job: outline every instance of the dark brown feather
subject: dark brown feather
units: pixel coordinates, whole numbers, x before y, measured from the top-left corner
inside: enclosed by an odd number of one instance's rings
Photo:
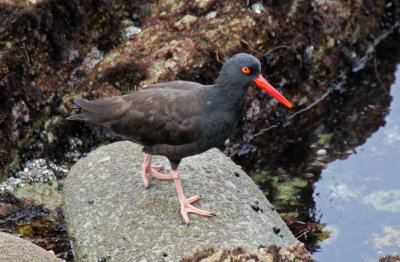
[[[204,126],[203,115],[202,109],[204,102],[201,95],[204,89],[203,85],[196,83],[184,81],[175,81],[167,83],[151,85],[136,92],[129,95],[113,97],[90,101],[83,99],[75,99],[75,103],[81,108],[81,113],[68,118],[70,120],[77,120],[86,121],[111,128],[117,134],[144,145],[150,146],[156,144],[181,145],[194,142],[199,137]]]

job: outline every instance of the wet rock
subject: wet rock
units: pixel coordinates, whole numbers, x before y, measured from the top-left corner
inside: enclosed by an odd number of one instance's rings
[[[328,49],[332,49],[333,48],[335,44],[335,40],[333,38],[329,38],[328,43],[327,41],[326,48]]]
[[[213,11],[209,13],[208,13],[205,18],[208,19],[214,19],[217,15],[217,11]]]
[[[67,167],[62,165],[58,165],[52,162],[41,158],[28,161],[25,163],[25,167],[20,171],[14,174],[14,176],[9,178],[2,183],[0,183],[0,192],[4,192],[6,190],[12,193],[18,188],[21,188],[28,184],[32,184],[39,183],[37,184],[51,183],[51,181],[55,181],[57,184],[57,176],[62,177],[66,175],[69,171]]]
[[[6,190],[12,193],[15,189],[21,188],[28,184],[33,184],[37,183],[40,184],[49,183],[53,180],[57,184],[57,176],[62,177],[68,173],[69,169],[65,166],[56,164],[50,161],[43,159],[34,159],[36,160],[27,161],[23,170],[22,170],[13,175],[15,176],[9,178],[2,183],[0,183],[0,192],[4,192]]]
[[[264,7],[262,4],[258,3],[254,3],[251,7],[251,10],[256,13],[259,14],[263,12],[265,8]]]
[[[318,149],[316,153],[317,153],[318,156],[325,156],[327,153],[326,149]]]
[[[210,7],[211,5],[215,3],[216,0],[196,0],[194,1],[195,7],[203,9]]]
[[[41,204],[37,204],[34,200],[28,199],[31,195],[24,194],[21,198],[17,198],[12,194],[8,192],[0,192],[0,231],[11,233],[30,241],[35,244],[45,249],[54,251],[58,257],[70,260],[73,258],[69,241],[66,234],[66,228],[63,215],[59,206],[55,207],[50,203],[51,209],[45,207]],[[33,184],[39,187],[42,184]],[[4,260],[0,259],[0,261],[11,261],[9,260]],[[47,199],[53,200],[49,196]]]
[[[73,240],[77,259],[83,261],[94,261],[108,253],[115,261],[124,260],[138,261],[142,258],[154,260],[174,261],[185,256],[191,256],[197,251],[210,248],[217,250],[230,249],[240,246],[248,250],[256,250],[259,245],[272,245],[285,246],[295,244],[295,239],[277,213],[271,210],[270,204],[262,193],[246,174],[223,154],[215,149],[193,157],[185,158],[180,166],[185,193],[189,196],[196,194],[203,195],[202,199],[195,203],[197,207],[217,213],[216,217],[202,217],[198,215],[190,215],[190,224],[183,223],[174,184],[170,181],[150,180],[150,189],[144,189],[140,175],[142,161],[144,157],[140,146],[127,142],[118,142],[97,149],[76,163],[65,181],[64,194],[64,208],[69,234]],[[154,163],[162,164],[166,173],[170,165],[165,158],[155,156]],[[259,208],[265,211],[255,213],[250,204],[257,198]],[[284,237],[278,236],[270,229],[274,226],[279,226]],[[202,166],[207,163],[210,173]],[[241,176],[233,176],[236,171]]]
[[[199,19],[195,16],[191,15],[185,15],[184,17],[174,24],[174,27],[181,31],[183,30],[190,31],[192,27],[198,20]]]
[[[33,261],[52,262],[60,262],[65,261],[56,257],[53,252],[45,250],[35,245],[30,242],[9,234],[0,231],[0,261],[10,261],[29,262]]]

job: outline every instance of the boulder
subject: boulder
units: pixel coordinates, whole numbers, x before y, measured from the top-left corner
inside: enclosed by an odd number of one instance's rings
[[[149,188],[145,189],[141,180],[141,164],[145,156],[140,146],[129,142],[118,142],[98,148],[77,162],[72,168],[65,182],[63,206],[68,229],[68,234],[72,240],[77,261],[96,261],[103,258],[109,261],[175,261],[205,249],[223,250],[240,247],[246,250],[255,250],[261,245],[266,246],[275,245],[283,247],[296,244],[297,241],[261,191],[244,171],[216,148],[202,154],[184,159],[180,166],[184,190],[187,197],[199,194],[203,197],[193,205],[203,209],[216,213],[216,217],[204,217],[193,214],[189,215],[191,222],[186,224],[180,214],[180,208],[174,183],[166,180],[151,179]],[[167,158],[155,156],[152,164],[162,164],[166,173],[169,165]]]
[[[47,251],[38,246],[35,245],[28,241],[23,239],[4,232],[0,232],[0,261],[7,261],[30,262],[34,261],[49,262],[61,262],[65,260],[58,259],[52,251]]]

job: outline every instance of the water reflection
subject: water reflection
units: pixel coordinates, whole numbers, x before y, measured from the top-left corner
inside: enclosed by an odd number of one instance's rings
[[[375,261],[381,256],[400,252],[400,161],[400,72],[399,67],[396,74],[397,82],[390,88],[393,99],[391,106],[390,113],[386,118],[386,125],[377,132],[363,145],[356,148],[356,154],[352,154],[344,161],[338,160],[329,164],[326,170],[322,171],[322,177],[316,184],[316,188],[314,193],[317,211],[321,216],[320,222],[327,224],[327,228],[332,231],[331,237],[322,243],[320,252],[313,254],[318,261]]]

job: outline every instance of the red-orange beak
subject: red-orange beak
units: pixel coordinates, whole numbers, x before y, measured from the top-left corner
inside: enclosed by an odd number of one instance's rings
[[[292,107],[292,104],[271,85],[261,76],[263,75],[259,75],[259,76],[257,79],[253,80],[257,85],[259,87],[265,90],[266,91],[275,98],[286,106],[290,108]]]

